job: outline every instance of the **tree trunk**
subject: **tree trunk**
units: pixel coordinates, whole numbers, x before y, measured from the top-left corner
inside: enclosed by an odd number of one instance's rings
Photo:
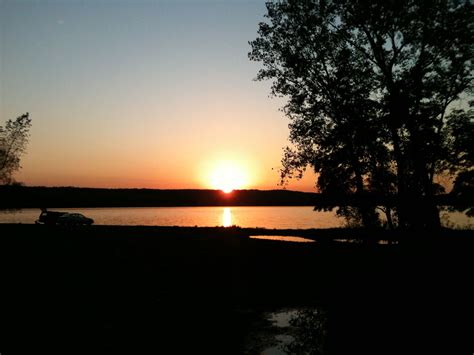
[[[391,213],[391,207],[387,206],[385,207],[385,211],[387,222],[388,228],[391,230],[395,229],[394,228],[393,221]]]
[[[354,171],[356,179],[356,194],[363,198],[358,201],[361,201],[361,205],[358,206],[358,208],[362,218],[362,222],[365,228],[373,228],[378,226],[377,224],[378,220],[377,215],[375,211],[375,206],[370,206],[363,200],[364,196],[363,178],[357,163],[354,163]]]
[[[418,126],[410,127],[411,149],[411,157],[413,161],[414,182],[412,195],[413,201],[413,206],[419,206],[421,212],[413,214],[412,226],[418,229],[425,229],[432,230],[440,228],[440,224],[439,211],[434,200],[434,196],[432,176],[428,168],[428,158],[426,152],[426,144],[424,139],[423,132],[419,131]]]
[[[408,223],[408,215],[406,205],[406,199],[407,201],[406,192],[405,165],[405,160],[401,151],[400,137],[398,136],[397,127],[391,127],[391,132],[393,144],[395,158],[397,165],[397,189],[398,199],[397,203],[398,223],[399,227],[403,228],[407,227]]]

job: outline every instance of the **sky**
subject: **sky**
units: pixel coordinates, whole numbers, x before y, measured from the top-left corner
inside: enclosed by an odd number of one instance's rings
[[[22,158],[22,168],[15,179],[29,185],[60,186],[173,188],[213,188],[220,172],[238,173],[241,188],[280,189],[278,171],[284,146],[288,144],[288,120],[280,110],[284,103],[283,99],[269,98],[270,83],[253,81],[261,64],[248,60],[249,42],[256,38],[258,25],[266,11],[264,1],[99,1],[0,1],[0,124],[29,111],[33,122],[27,154]],[[286,188],[294,190],[314,191],[315,176],[309,173],[303,180],[290,183]]]

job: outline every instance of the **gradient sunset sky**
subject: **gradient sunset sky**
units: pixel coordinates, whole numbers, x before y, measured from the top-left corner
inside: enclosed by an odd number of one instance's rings
[[[30,143],[22,162],[23,169],[14,177],[28,185],[110,187],[183,188],[213,188],[212,174],[222,166],[231,166],[244,175],[244,188],[275,189],[279,180],[278,171],[283,147],[287,144],[288,120],[278,109],[284,104],[283,99],[269,99],[270,83],[253,82],[260,64],[248,61],[249,41],[256,38],[257,27],[266,11],[264,1],[18,1],[0,1],[0,123],[29,111],[33,121]],[[290,183],[288,189],[314,191],[314,174],[308,174],[302,181]]]

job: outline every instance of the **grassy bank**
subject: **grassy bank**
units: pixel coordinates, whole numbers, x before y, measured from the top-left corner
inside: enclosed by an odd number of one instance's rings
[[[415,352],[424,353],[440,349],[453,354],[474,348],[472,328],[473,311],[471,286],[474,238],[471,231],[445,231],[422,238],[417,234],[334,230],[279,231],[232,228],[201,228],[97,226],[77,228],[66,228],[30,225],[0,225],[0,247],[2,287],[1,300],[2,328],[0,351],[6,354],[22,353],[27,348],[43,353],[202,353],[241,354],[253,319],[260,311],[288,306],[317,305],[329,311],[328,338],[332,354],[364,353],[382,354]],[[249,239],[252,234],[297,235],[319,240],[315,243],[289,243]],[[382,245],[375,243],[378,239],[398,241],[398,244]],[[351,239],[364,241],[359,243],[341,243],[333,239]]]

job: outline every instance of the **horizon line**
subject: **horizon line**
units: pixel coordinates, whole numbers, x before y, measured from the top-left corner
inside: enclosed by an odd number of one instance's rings
[[[39,185],[0,185],[0,187],[9,187],[32,188],[72,188],[79,189],[112,190],[148,190],[171,191],[210,191],[221,192],[227,195],[223,190],[219,189],[199,188],[160,188],[138,187],[90,187],[84,186],[62,185],[55,186]],[[316,191],[310,192],[311,191],[293,190],[283,188],[279,189],[261,189],[253,188],[251,189],[236,189],[232,190],[229,194],[233,192],[248,191],[256,191],[267,192],[282,191],[291,192],[308,193],[316,194],[320,193]]]

